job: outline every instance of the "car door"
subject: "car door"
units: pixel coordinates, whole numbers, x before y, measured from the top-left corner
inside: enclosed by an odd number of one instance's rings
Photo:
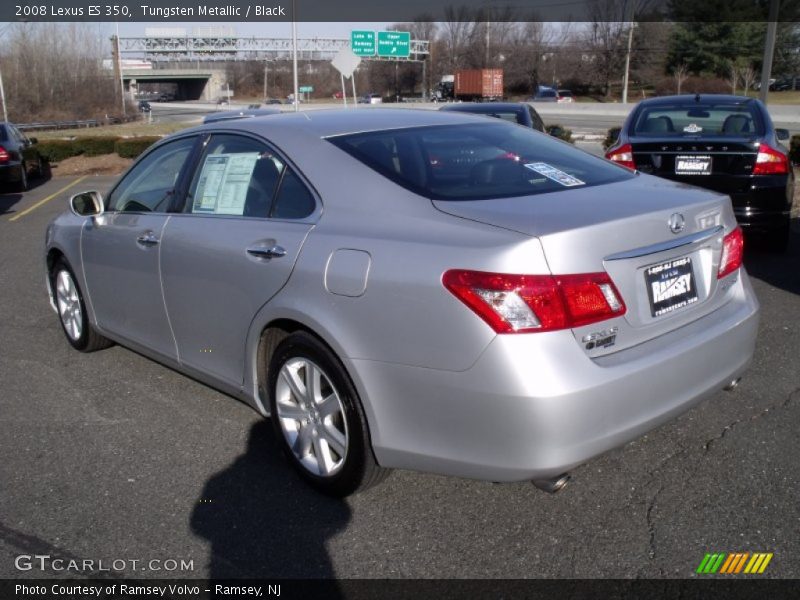
[[[176,358],[176,346],[168,323],[159,274],[159,257],[164,230],[180,190],[185,169],[198,136],[189,136],[166,143],[151,151],[128,172],[112,191],[106,201],[106,212],[98,217],[88,220],[84,226],[81,243],[84,270],[88,292],[98,325],[102,330],[138,344],[171,358]]]
[[[233,385],[242,386],[246,338],[253,316],[286,284],[305,239],[322,209],[308,185],[284,157],[262,140],[239,134],[219,133],[207,140],[188,190],[183,214],[171,218],[161,249],[161,265],[164,293],[181,363]]]

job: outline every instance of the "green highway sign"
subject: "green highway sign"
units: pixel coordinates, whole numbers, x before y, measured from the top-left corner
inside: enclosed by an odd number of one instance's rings
[[[410,53],[410,33],[406,32],[386,31],[379,31],[377,35],[377,50],[378,56],[385,57],[409,57]]]
[[[298,91],[301,93],[313,93],[315,87],[311,86],[299,86]]]
[[[376,53],[375,31],[357,30],[353,30],[351,33],[351,48],[353,53],[357,56],[374,56]]]

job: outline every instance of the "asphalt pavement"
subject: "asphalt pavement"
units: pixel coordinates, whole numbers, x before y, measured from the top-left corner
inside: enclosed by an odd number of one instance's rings
[[[796,442],[800,421],[800,227],[797,221],[788,255],[768,255],[748,244],[746,262],[763,307],[755,361],[735,392],[720,392],[680,418],[573,471],[573,482],[560,494],[548,495],[528,483],[498,484],[398,471],[380,486],[343,502],[323,497],[307,488],[278,454],[268,423],[245,405],[120,346],[88,355],[75,352],[65,340],[45,293],[42,251],[46,224],[65,207],[68,194],[87,189],[107,189],[113,177],[55,178],[26,193],[0,195],[0,340],[0,578],[51,576],[53,568],[19,571],[17,556],[33,554],[122,565],[119,575],[146,577],[442,577],[446,578],[611,577],[691,577],[706,552],[774,552],[764,577],[800,577],[800,445]],[[165,571],[169,560],[191,562],[192,569]],[[72,577],[97,574],[91,571],[65,573]]]

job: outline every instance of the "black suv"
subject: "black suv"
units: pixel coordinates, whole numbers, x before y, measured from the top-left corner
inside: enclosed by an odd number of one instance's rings
[[[730,196],[737,219],[745,231],[762,234],[774,250],[783,252],[788,244],[795,177],[789,158],[789,151],[781,142],[789,138],[788,130],[775,128],[766,107],[758,100],[741,96],[699,95],[661,97],[641,101],[627,118],[616,142],[606,153],[607,158],[631,169],[717,191]]]
[[[45,163],[36,146],[37,138],[28,138],[13,125],[6,122],[0,122],[0,183],[13,185],[16,191],[24,191],[28,189],[29,175],[34,174],[40,176],[44,175],[45,169]]]

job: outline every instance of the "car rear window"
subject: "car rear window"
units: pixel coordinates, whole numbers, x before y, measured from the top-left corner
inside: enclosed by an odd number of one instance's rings
[[[537,95],[540,97],[557,97],[557,92],[554,90],[540,90]]]
[[[8,135],[7,130],[5,126],[0,125],[0,141],[8,141]]]
[[[473,200],[533,195],[609,183],[635,177],[633,173],[538,132],[501,122],[482,124],[434,126],[352,134],[329,138],[330,142],[389,179],[416,193],[437,200]]]
[[[657,105],[650,107],[645,106],[641,108],[633,123],[632,134],[638,136],[671,137],[700,136],[751,137],[764,134],[764,125],[759,113],[753,104],[692,102],[670,105]]]
[[[450,109],[451,111],[475,114],[479,114],[484,116],[498,118],[508,122],[524,124],[524,116],[522,110],[494,110],[479,105],[477,108],[465,107],[458,107]]]

